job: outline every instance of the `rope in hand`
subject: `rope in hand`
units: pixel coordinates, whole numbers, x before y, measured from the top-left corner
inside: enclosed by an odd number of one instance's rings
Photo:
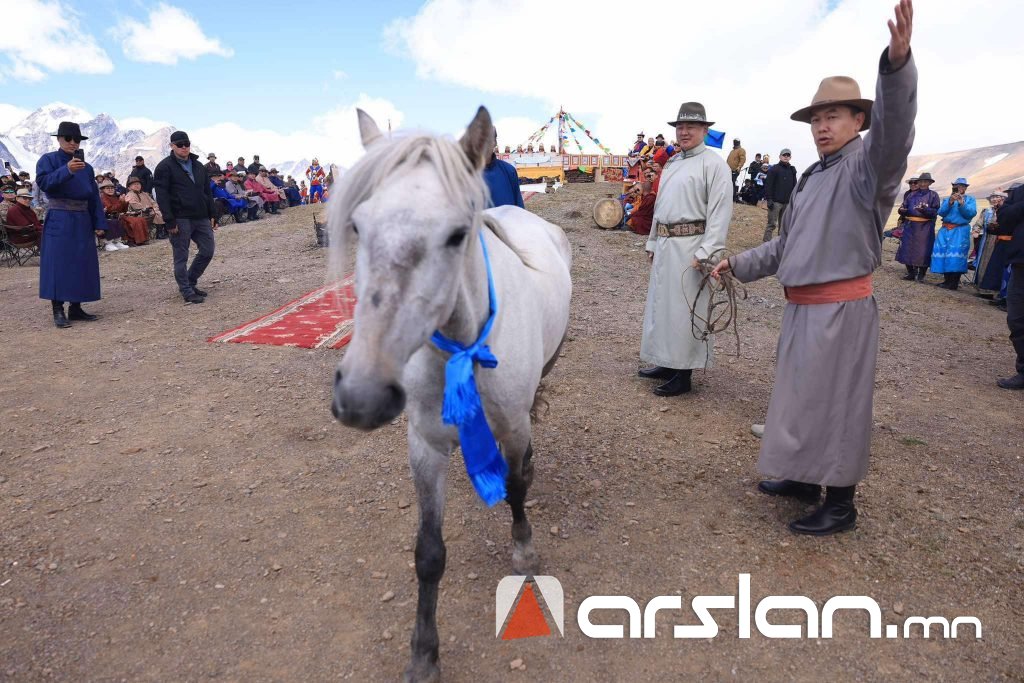
[[[695,299],[692,303],[686,298],[686,287],[685,283],[686,271],[693,269],[692,265],[684,271],[681,280],[684,298],[690,311],[691,321],[691,331],[695,339],[703,341],[707,344],[712,335],[725,331],[731,327],[736,338],[736,356],[740,356],[740,339],[738,329],[738,310],[737,301],[747,299],[747,290],[729,271],[721,272],[719,279],[712,278],[710,273],[720,261],[732,255],[727,249],[719,249],[706,258],[698,260],[698,270],[702,277]],[[708,295],[703,310],[698,310],[698,304],[706,290]]]

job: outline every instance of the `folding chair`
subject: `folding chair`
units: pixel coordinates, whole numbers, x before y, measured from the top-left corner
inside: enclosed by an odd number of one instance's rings
[[[33,226],[16,227],[0,224],[0,261],[11,268],[15,263],[20,266],[28,262],[31,258],[40,256],[40,249],[41,235]]]

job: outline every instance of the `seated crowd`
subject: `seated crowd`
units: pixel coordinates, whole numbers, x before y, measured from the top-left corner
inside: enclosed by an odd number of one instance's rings
[[[291,175],[283,179],[276,168],[268,169],[259,163],[259,155],[253,156],[253,163],[246,166],[241,156],[235,164],[228,162],[224,171],[217,165],[216,156],[211,153],[205,166],[214,199],[217,224],[230,215],[237,224],[256,220],[267,214],[275,215],[284,208],[327,201],[333,175],[321,167],[316,159],[306,170],[306,180],[296,181]],[[167,239],[167,230],[153,192],[153,175],[142,156],[138,156],[124,185],[111,170],[95,177],[106,220],[106,228],[97,239],[98,247],[109,253],[146,244],[152,238]],[[9,164],[5,164],[5,174],[0,175],[0,225],[13,228],[32,227],[41,234],[44,229],[47,206],[46,195],[32,182],[30,174],[25,171],[14,173]]]

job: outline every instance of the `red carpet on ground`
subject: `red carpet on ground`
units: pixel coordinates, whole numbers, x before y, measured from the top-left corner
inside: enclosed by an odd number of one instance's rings
[[[222,342],[264,344],[305,348],[324,348],[339,349],[346,345],[351,338],[354,320],[355,295],[353,287],[354,276],[350,276],[340,282],[320,288],[297,299],[260,318],[209,338],[209,342]]]

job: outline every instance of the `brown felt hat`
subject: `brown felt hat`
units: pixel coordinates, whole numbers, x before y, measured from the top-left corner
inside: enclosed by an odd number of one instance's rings
[[[833,76],[822,80],[809,106],[800,109],[791,115],[791,120],[810,123],[812,110],[823,106],[844,105],[855,107],[865,113],[865,119],[862,131],[866,130],[870,127],[871,109],[873,105],[872,100],[862,98],[858,83],[852,78],[844,76]]]

